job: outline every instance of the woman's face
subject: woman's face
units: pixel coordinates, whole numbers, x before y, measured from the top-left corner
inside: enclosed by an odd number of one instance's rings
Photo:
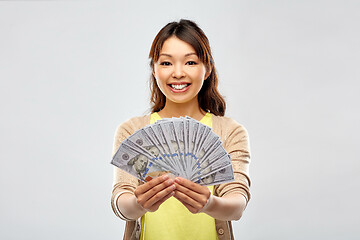
[[[167,39],[164,43],[160,52],[158,61],[154,65],[153,73],[158,86],[166,98],[167,103],[169,101],[176,103],[187,103],[193,101],[197,101],[197,96],[202,87],[204,81],[208,76],[205,65],[202,63],[196,54],[195,49],[189,44],[174,36]]]

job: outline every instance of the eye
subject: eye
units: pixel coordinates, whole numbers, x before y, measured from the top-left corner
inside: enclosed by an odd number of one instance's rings
[[[198,64],[194,61],[189,61],[185,64],[190,65],[195,65]]]
[[[172,64],[170,62],[164,61],[159,63],[161,64],[160,65],[166,66],[170,66]]]

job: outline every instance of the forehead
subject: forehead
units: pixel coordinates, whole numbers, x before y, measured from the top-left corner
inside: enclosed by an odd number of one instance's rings
[[[165,41],[161,49],[160,54],[164,53],[176,56],[182,56],[191,53],[196,53],[195,49],[188,43],[174,36],[173,36],[165,40]]]
[[[148,158],[146,156],[142,155],[140,155],[138,159],[139,160],[146,160]]]

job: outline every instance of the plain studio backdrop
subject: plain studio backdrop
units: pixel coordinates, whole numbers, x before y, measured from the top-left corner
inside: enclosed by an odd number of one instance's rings
[[[85,239],[90,240],[122,238],[124,223],[112,213],[110,205],[113,168],[110,164],[114,131],[119,124],[131,117],[149,113],[149,92],[148,81],[150,74],[148,55],[153,38],[166,23],[183,18],[195,20],[209,37],[220,80],[220,89],[228,104],[227,116],[234,118],[245,126],[249,132],[252,156],[250,172],[252,183],[252,198],[241,220],[234,222],[235,239],[327,239],[359,239],[359,190],[360,186],[359,147],[360,58],[359,1],[125,1],[0,1],[0,96],[1,100],[0,239]]]

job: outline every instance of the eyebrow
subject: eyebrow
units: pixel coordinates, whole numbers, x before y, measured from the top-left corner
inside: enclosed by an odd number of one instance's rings
[[[160,54],[159,55],[159,56],[163,56],[172,57],[172,55],[166,53],[162,53]],[[193,52],[191,53],[189,53],[185,54],[185,57],[187,57],[191,55],[196,55],[197,57],[197,54]]]

